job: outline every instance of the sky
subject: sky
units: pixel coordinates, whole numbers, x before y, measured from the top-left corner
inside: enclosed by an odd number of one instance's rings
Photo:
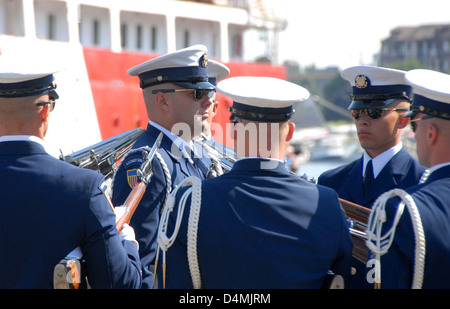
[[[295,60],[303,67],[313,64],[318,68],[325,68],[329,66],[336,66],[341,69],[351,66],[363,64],[372,64],[374,54],[379,52],[382,40],[390,36],[390,31],[399,26],[415,26],[425,24],[433,24],[450,23],[450,0],[307,0],[275,0],[276,8],[288,21],[288,25],[285,31],[281,32],[279,38],[279,62],[281,63],[286,60]]]

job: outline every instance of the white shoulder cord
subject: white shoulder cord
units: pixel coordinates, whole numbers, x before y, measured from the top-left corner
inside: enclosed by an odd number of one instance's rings
[[[160,154],[161,153],[156,152],[155,155],[156,157],[159,161],[162,167],[164,174],[166,178],[166,193],[165,200],[166,202],[172,190],[171,187],[172,187],[171,176],[170,171],[166,163]]]
[[[368,224],[366,245],[371,251],[375,253],[375,257],[378,262],[377,266],[376,275],[378,275],[378,282],[381,282],[380,258],[388,251],[394,239],[395,230],[406,205],[411,217],[415,239],[415,250],[413,280],[411,289],[420,289],[422,286],[425,261],[425,253],[426,249],[425,242],[425,236],[419,212],[415,203],[411,196],[403,190],[399,189],[393,189],[383,194],[375,201],[370,214]],[[403,200],[399,204],[394,218],[392,227],[382,236],[381,233],[383,224],[386,220],[386,216],[385,205],[388,200],[394,196],[398,196]]]
[[[192,280],[194,289],[201,289],[201,279],[198,260],[197,249],[197,239],[198,223],[200,214],[201,202],[201,179],[194,177],[192,180],[192,188],[191,205],[188,223],[187,240],[187,256]]]
[[[182,219],[186,202],[190,194],[192,194],[191,201],[191,207],[189,216],[187,238],[187,256],[192,280],[194,289],[201,289],[201,280],[197,254],[197,230],[201,204],[201,179],[192,176],[187,178],[174,189],[168,197],[161,215],[157,238],[158,246],[155,265],[155,278],[156,276],[156,269],[158,264],[159,252],[161,249],[163,258],[163,288],[165,288],[166,266],[166,252],[174,242],[178,234]],[[186,186],[192,186],[192,188],[187,189],[180,199],[173,233],[169,238],[167,235],[168,222],[171,214],[175,206],[175,197],[179,189]]]

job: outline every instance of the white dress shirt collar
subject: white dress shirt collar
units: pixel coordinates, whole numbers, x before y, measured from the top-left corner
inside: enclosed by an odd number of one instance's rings
[[[401,142],[396,145],[380,154],[374,158],[371,158],[366,151],[364,151],[363,156],[363,164],[362,175],[364,178],[365,170],[367,164],[371,159],[372,161],[374,178],[376,178],[381,171],[384,167],[389,161],[393,157],[402,149],[403,145]]]

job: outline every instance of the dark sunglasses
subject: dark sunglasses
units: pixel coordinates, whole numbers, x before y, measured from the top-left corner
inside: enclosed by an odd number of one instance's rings
[[[430,118],[434,118],[434,116],[429,115],[419,118],[415,118],[410,120],[410,123],[412,131],[415,132],[417,128],[417,122],[421,120],[429,119]]]
[[[200,100],[205,94],[206,96],[207,94],[208,98],[212,98],[215,92],[215,89],[155,89],[157,90],[152,90],[152,94],[155,94],[159,92],[165,93],[178,92],[191,91],[193,92],[193,96],[196,100]]]
[[[351,110],[352,117],[357,121],[360,117],[362,112],[365,111],[370,119],[378,119],[382,117],[384,113],[384,111],[409,111],[409,109],[407,108],[386,108],[382,109],[359,109]]]
[[[43,106],[49,104],[50,104],[50,112],[52,112],[54,110],[56,102],[55,100],[49,100],[51,101],[41,102],[36,103],[37,106]]]

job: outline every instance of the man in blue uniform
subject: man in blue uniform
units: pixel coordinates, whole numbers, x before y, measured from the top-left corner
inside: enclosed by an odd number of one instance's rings
[[[348,108],[354,117],[359,141],[361,146],[364,150],[363,156],[359,159],[346,165],[325,172],[318,178],[318,183],[328,186],[336,190],[339,197],[369,208],[380,194],[394,188],[406,188],[417,183],[425,168],[418,163],[407,151],[403,146],[401,139],[401,132],[408,124],[408,118],[401,117],[409,110],[411,99],[411,87],[405,83],[403,71],[385,68],[366,66],[358,66],[348,68],[342,72],[342,77],[352,85],[352,102]],[[367,180],[363,179],[367,171],[368,176]],[[367,168],[369,161],[372,168]]]
[[[212,124],[214,116],[217,114],[219,102],[216,95],[211,98],[212,104],[208,111],[208,117],[202,121],[203,128],[201,136],[204,141],[215,148],[218,148],[220,151],[232,156],[235,155],[233,149],[215,141],[212,135]],[[229,76],[230,71],[228,67],[221,63],[213,60],[210,60],[208,63],[207,72],[209,80],[213,85],[217,85],[217,83]],[[226,128],[221,128],[222,132],[226,132]]]
[[[207,73],[209,80],[213,85],[217,85],[217,83],[229,76],[230,71],[228,67],[221,63],[213,60],[209,60],[207,68]],[[215,142],[211,132],[212,128],[211,127],[212,121],[214,117],[217,113],[219,103],[216,98],[216,94],[211,98],[212,103],[208,111],[208,117],[202,121],[202,134],[201,132],[202,138],[206,141],[210,141],[213,143]]]
[[[383,224],[383,230],[394,226],[393,242],[387,253],[381,256],[381,288],[423,288],[446,289],[450,288],[450,269],[449,265],[450,255],[450,115],[450,75],[428,70],[411,70],[406,75],[406,80],[413,86],[414,94],[414,101],[411,107],[411,111],[406,116],[411,118],[410,122],[416,135],[418,160],[428,168],[429,175],[418,184],[405,190],[411,196],[415,206],[409,206],[418,211],[418,216],[406,206],[396,228],[391,221],[399,208],[399,197],[390,199],[386,206],[388,217],[387,222]],[[424,243],[420,242],[420,232],[423,228]]]
[[[232,118],[234,122],[235,147],[238,158],[231,171],[221,176],[201,181],[192,177],[192,195],[185,187],[172,193],[176,196],[175,209],[167,205],[163,213],[158,241],[161,248],[159,255],[157,271],[160,287],[176,288],[322,288],[329,270],[346,278],[350,274],[351,242],[347,223],[335,192],[328,188],[315,185],[289,172],[283,161],[285,144],[292,137],[295,126],[289,120],[293,113],[292,105],[296,102],[305,100],[310,95],[306,89],[286,81],[267,77],[233,77],[218,83],[218,91],[233,99]]]
[[[209,82],[206,69],[208,63],[207,48],[202,45],[196,45],[167,54],[145,62],[129,69],[128,74],[139,77],[148,116],[150,120],[146,132],[138,139],[117,170],[113,180],[113,203],[118,206],[125,201],[135,184],[136,173],[143,161],[142,151],[147,147],[152,147],[160,133],[164,134],[160,147],[152,163],[153,175],[144,195],[130,223],[135,230],[137,239],[139,243],[141,261],[143,266],[143,288],[153,288],[153,276],[151,268],[154,262],[156,247],[156,237],[161,209],[166,199],[166,195],[185,178],[192,175],[201,178],[205,178],[211,164],[210,160],[202,155],[201,147],[191,141],[193,137],[200,134],[202,129],[202,120],[208,116],[206,111],[211,105],[210,97],[215,94],[215,87]]]
[[[348,68],[342,72],[342,77],[352,85],[352,101],[349,108],[354,118],[358,137],[361,146],[364,150],[362,157],[350,163],[325,172],[318,179],[318,183],[335,189],[339,197],[354,203],[370,208],[374,202],[381,194],[394,188],[407,188],[417,183],[425,169],[419,162],[412,157],[403,146],[401,139],[401,132],[408,124],[408,118],[402,117],[409,110],[412,91],[410,85],[406,84],[403,71],[386,68],[367,66],[358,66]],[[351,265],[356,268],[356,274],[351,277],[349,288],[373,288],[367,281],[365,275],[365,265],[355,259]]]
[[[211,98],[211,105],[207,111],[207,118],[203,119],[202,124],[201,142],[211,147],[219,153],[213,152],[212,156],[217,155],[219,161],[225,162],[225,164],[222,163],[222,167],[227,169],[230,165],[230,161],[234,161],[236,157],[234,149],[216,141],[212,135],[213,118],[217,113],[219,103],[216,94]],[[228,67],[217,61],[209,60],[207,68],[207,73],[209,80],[213,85],[217,85],[217,83],[229,76],[230,71]],[[227,133],[227,128],[223,127],[218,131]],[[208,147],[203,147],[208,156]]]
[[[55,266],[74,249],[78,248],[83,260],[82,271],[86,271],[90,287],[95,288],[141,288],[140,264],[137,245],[132,228],[126,225],[119,236],[116,226],[116,216],[105,192],[106,187],[102,174],[93,171],[79,168],[57,159],[46,152],[44,140],[49,123],[49,117],[58,96],[55,91],[53,71],[42,70],[34,67],[41,63],[47,63],[37,59],[28,66],[23,63],[23,59],[18,60],[0,56],[0,233],[0,288],[54,288],[53,278]]]

